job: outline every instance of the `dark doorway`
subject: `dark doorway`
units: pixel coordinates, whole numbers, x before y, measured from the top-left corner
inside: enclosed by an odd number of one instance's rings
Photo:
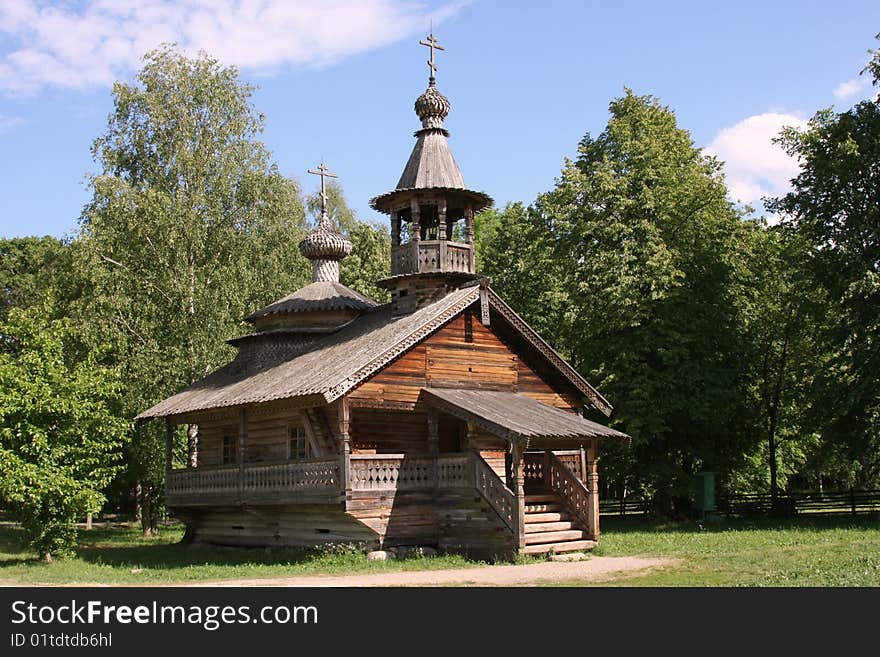
[[[463,450],[464,439],[466,435],[466,424],[462,421],[449,415],[441,414],[439,418],[438,433],[439,442],[438,444],[440,453],[460,452]]]

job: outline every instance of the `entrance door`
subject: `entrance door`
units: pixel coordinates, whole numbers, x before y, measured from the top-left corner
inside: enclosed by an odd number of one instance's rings
[[[438,447],[440,453],[462,452],[464,448],[464,441],[466,434],[466,424],[457,418],[442,413],[439,418],[438,429]]]

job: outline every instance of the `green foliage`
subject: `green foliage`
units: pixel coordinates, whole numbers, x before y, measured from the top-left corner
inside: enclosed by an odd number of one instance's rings
[[[78,264],[90,291],[80,311],[96,344],[107,343],[124,369],[124,413],[131,416],[198,379],[230,358],[232,351],[222,340],[248,330],[238,319],[308,281],[307,263],[295,247],[304,233],[304,211],[297,185],[281,176],[262,143],[255,138],[263,128],[263,118],[250,103],[253,88],[238,81],[236,68],[224,67],[204,54],[190,60],[165,47],[147,54],[135,85],[116,83],[113,90],[114,108],[105,134],[94,141],[93,154],[103,169],[89,181],[94,195],[82,214]],[[156,497],[163,478],[162,445],[157,428],[145,427],[132,445],[130,474],[144,483],[146,495]]]
[[[802,170],[792,182],[793,192],[768,203],[768,208],[781,214],[785,225],[807,245],[808,257],[798,266],[828,300],[813,313],[817,339],[827,356],[812,385],[813,411],[809,419],[814,429],[822,433],[829,459],[835,462],[841,475],[858,485],[871,486],[880,481],[880,102],[863,101],[841,114],[825,109],[814,115],[805,131],[786,129],[778,140],[788,153],[800,159]],[[867,68],[877,80],[880,73],[880,53],[876,52]]]
[[[121,447],[130,425],[117,412],[122,389],[118,370],[101,367],[95,354],[85,349],[67,320],[48,320],[38,306],[28,310],[12,309],[0,329],[0,466],[0,499],[21,523],[32,546],[45,557],[69,555],[75,545],[76,534],[73,523],[87,513],[97,512],[105,500],[102,491],[120,468]]]
[[[376,281],[390,276],[391,248],[391,240],[387,227],[381,227],[357,220],[347,232],[353,246],[351,255],[342,261],[340,267],[340,281],[345,285],[381,303],[390,301],[390,292],[375,285]]]
[[[23,308],[43,304],[49,291],[56,297],[69,288],[71,266],[70,253],[71,249],[58,239],[48,236],[4,239],[0,240],[0,318],[5,318],[10,308],[16,307]],[[63,310],[63,298],[59,304],[59,311]]]
[[[702,468],[726,471],[752,438],[740,428],[745,377],[738,291],[738,244],[743,228],[739,213],[727,200],[719,163],[703,155],[693,144],[689,134],[677,126],[674,114],[655,98],[627,93],[610,104],[611,120],[598,138],[587,135],[580,143],[576,161],[567,161],[554,189],[540,196],[531,209],[511,205],[500,215],[480,218],[491,230],[478,245],[482,266],[501,293],[616,405],[613,423],[634,437],[633,450],[609,453],[603,467],[620,485],[645,487],[663,510],[686,509],[691,474]]]

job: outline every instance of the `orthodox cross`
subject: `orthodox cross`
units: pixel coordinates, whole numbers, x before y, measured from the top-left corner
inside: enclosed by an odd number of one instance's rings
[[[435,72],[436,72],[437,68],[434,62],[434,51],[439,50],[443,51],[446,49],[438,43],[432,32],[428,37],[426,42],[424,39],[419,41],[420,44],[430,48],[430,60],[427,62],[431,71],[430,76],[430,80],[433,81]]]
[[[319,170],[308,170],[309,174],[319,175],[321,178],[321,200],[322,218],[327,216],[327,205],[326,182],[326,177],[335,178],[339,177],[336,174],[330,173],[328,168],[323,161],[317,168]]]

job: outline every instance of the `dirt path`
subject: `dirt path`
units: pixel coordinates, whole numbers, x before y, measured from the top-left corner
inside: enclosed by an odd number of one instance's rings
[[[240,579],[182,584],[192,586],[279,586],[302,587],[364,587],[387,586],[442,586],[451,585],[508,586],[527,585],[576,580],[595,582],[608,581],[621,574],[670,565],[673,561],[668,559],[633,557],[592,557],[588,560],[577,562],[545,562],[525,565],[491,566],[461,569],[396,572],[338,576],[299,576],[258,579]]]

